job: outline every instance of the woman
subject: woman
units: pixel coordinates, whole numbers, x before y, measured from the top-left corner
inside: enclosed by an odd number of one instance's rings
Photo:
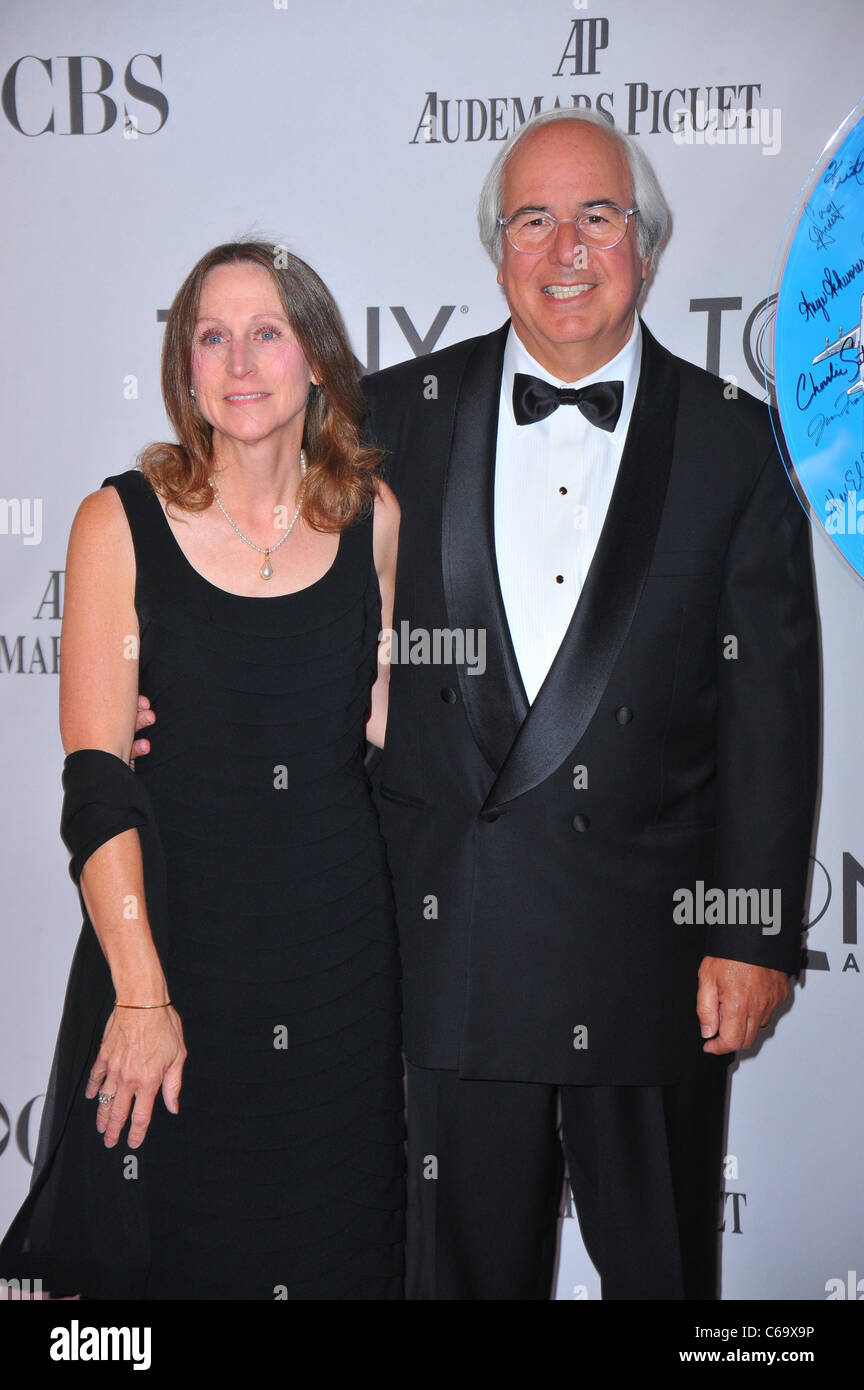
[[[140,469],[111,479],[82,504],[72,529],[67,566],[60,726],[67,755],[63,828],[86,913],[70,981],[30,1196],[3,1244],[1,1273],[31,1270],[51,1292],[100,1298],[401,1298],[402,1170],[397,968],[390,886],[363,763],[365,740],[384,741],[387,666],[377,664],[378,631],[391,625],[398,515],[396,500],[375,474],[378,455],[360,444],[361,396],[339,312],[317,274],[283,249],[252,242],[218,246],[199,261],[174,300],[166,328],[162,374],[165,404],[179,442],[146,448]],[[140,684],[160,710],[149,757],[133,773],[128,766]]]

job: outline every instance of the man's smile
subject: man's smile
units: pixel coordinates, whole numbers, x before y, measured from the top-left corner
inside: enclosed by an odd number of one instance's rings
[[[595,287],[593,284],[583,283],[574,285],[558,284],[543,286],[543,293],[550,297],[561,300],[572,299]]]

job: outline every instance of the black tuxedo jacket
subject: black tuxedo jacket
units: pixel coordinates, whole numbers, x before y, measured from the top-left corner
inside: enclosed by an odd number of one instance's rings
[[[641,375],[627,440],[603,532],[572,621],[540,693],[529,708],[515,659],[497,579],[493,532],[495,446],[505,327],[364,379],[371,435],[387,452],[387,475],[402,508],[394,629],[400,650],[393,664],[386,745],[374,778],[396,891],[403,963],[406,1053],[417,1066],[458,1069],[466,1077],[566,1084],[654,1084],[696,1078],[727,1061],[704,1055],[695,1009],[698,965],[706,953],[796,972],[816,787],[817,639],[807,521],[783,472],[766,407],[744,393],[725,400],[723,382],[664,351],[644,327]],[[729,889],[781,890],[782,923],[725,921]],[[454,643],[466,629],[485,632],[486,671],[472,671]],[[723,893],[724,905],[700,912],[699,884]],[[693,922],[675,921],[686,912],[678,889],[693,893]]]

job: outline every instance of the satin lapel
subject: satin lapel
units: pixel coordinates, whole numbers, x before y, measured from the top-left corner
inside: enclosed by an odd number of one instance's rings
[[[673,450],[678,399],[678,372],[669,356],[642,325],[643,343],[640,380],[628,435],[605,523],[583,589],[566,633],[546,679],[487,798],[486,808],[495,807],[527,792],[552,774],[578,743],[595,712],[632,623],[649,568],[665,499]]]
[[[442,519],[442,564],[448,619],[451,629],[485,634],[485,672],[472,675],[465,663],[457,666],[460,690],[473,736],[490,767],[497,773],[511,747],[528,708],[501,598],[494,547],[494,473],[501,372],[509,324],[479,342],[467,361],[456,401]]]

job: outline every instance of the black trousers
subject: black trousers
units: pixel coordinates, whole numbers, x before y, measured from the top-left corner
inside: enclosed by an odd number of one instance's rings
[[[455,1072],[418,1068],[407,1064],[409,1202],[406,1298],[416,1300],[547,1300],[551,1298],[565,1157],[585,1248],[600,1274],[603,1299],[716,1299],[718,1285],[719,1207],[728,1069],[697,1083],[636,1087],[569,1086],[464,1080]]]

